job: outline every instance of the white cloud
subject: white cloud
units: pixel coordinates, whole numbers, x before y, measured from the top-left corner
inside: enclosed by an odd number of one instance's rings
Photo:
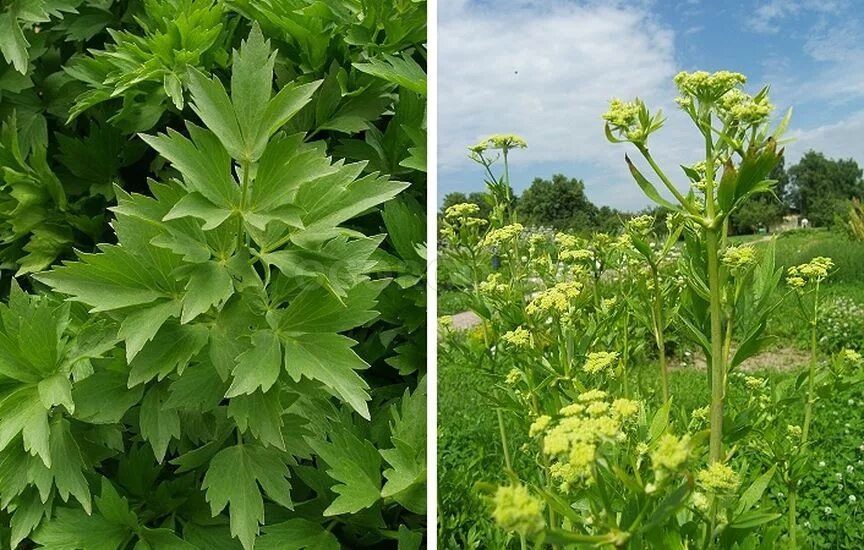
[[[796,140],[787,145],[786,163],[787,167],[797,162],[805,152],[811,149],[821,152],[832,158],[854,158],[860,162],[864,161],[864,144],[864,109],[848,116],[840,122],[819,126],[811,129],[794,131],[790,136]]]
[[[491,133],[516,133],[528,140],[528,150],[518,152],[518,163],[548,162],[590,164],[592,176],[586,183],[591,194],[592,184],[605,189],[604,195],[625,182],[633,196],[621,197],[618,190],[602,199],[617,205],[645,202],[623,165],[623,154],[633,148],[606,142],[601,117],[611,97],[631,98],[639,94],[651,108],[661,107],[671,116],[666,128],[657,134],[654,150],[663,152],[659,158],[681,162],[694,160],[691,153],[699,148],[694,132],[688,129],[689,122],[672,101],[676,93],[671,79],[677,71],[674,52],[674,33],[657,23],[647,9],[560,1],[544,3],[541,9],[536,4],[514,3],[488,11],[453,2],[440,4],[439,41],[439,165],[443,174],[459,171],[471,164],[466,158],[466,146]]]
[[[746,13],[747,25],[756,32],[771,34],[781,31],[786,20],[803,14],[808,15],[836,14],[848,3],[844,0],[772,0],[767,2],[759,2],[757,7],[751,12]]]

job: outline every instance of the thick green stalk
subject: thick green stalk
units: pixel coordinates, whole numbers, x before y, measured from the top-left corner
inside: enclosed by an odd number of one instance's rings
[[[651,265],[653,281],[653,315],[655,338],[658,353],[663,401],[668,402],[670,395],[668,377],[668,369],[666,357],[664,325],[662,306],[662,292],[656,266]]]
[[[722,299],[719,278],[719,260],[718,256],[719,236],[716,229],[707,229],[705,236],[706,240],[708,277],[710,297],[711,351],[711,362],[710,366],[711,386],[710,421],[709,456],[710,463],[722,461],[722,432],[725,389],[725,366],[723,358]]]
[[[723,223],[718,223],[715,213],[714,182],[714,145],[709,132],[705,140],[706,160],[705,183],[705,203],[707,220],[709,224],[705,231],[708,279],[710,298],[710,323],[711,363],[709,367],[711,380],[709,457],[710,463],[722,461],[722,432],[725,389],[726,366],[724,360],[722,314],[722,295],[720,284],[719,250],[721,239],[720,231],[723,227]],[[710,113],[706,122],[710,128]]]
[[[808,372],[808,380],[807,399],[805,405],[805,414],[801,440],[802,446],[807,445],[809,434],[809,430],[812,419],[812,413],[814,397],[815,381],[815,373],[817,361],[817,334],[818,312],[819,290],[819,282],[817,281],[814,293],[813,316],[811,320],[810,349],[810,358]]]
[[[512,465],[511,461],[506,433],[504,426],[503,415],[501,409],[497,409],[497,417],[499,426],[499,430],[505,462],[506,467],[508,471],[512,471]]]

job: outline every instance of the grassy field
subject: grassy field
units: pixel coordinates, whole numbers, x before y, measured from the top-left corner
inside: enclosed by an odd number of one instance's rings
[[[519,546],[493,525],[489,515],[489,503],[477,484],[504,482],[503,461],[496,411],[486,392],[507,373],[490,371],[491,365],[482,359],[482,344],[468,332],[463,337],[467,343],[481,350],[470,357],[456,353],[444,353],[439,356],[438,376],[439,406],[439,543],[441,548],[508,548]],[[817,403],[813,431],[817,436],[813,461],[816,466],[802,485],[798,504],[800,523],[807,535],[807,548],[864,548],[864,396],[826,395]],[[864,337],[864,310],[855,311],[854,304],[864,304],[864,244],[849,242],[836,233],[809,230],[788,232],[776,238],[778,264],[787,266],[805,262],[816,256],[828,256],[834,259],[836,270],[824,288],[827,304],[838,303],[835,320],[823,324],[837,323],[836,334],[823,337],[825,345],[861,348]],[[673,370],[670,381],[675,405],[683,415],[708,401],[704,371],[691,368]],[[791,315],[792,304],[783,304],[769,330],[776,336],[776,347],[799,347],[803,345],[800,335],[807,329]],[[527,476],[535,470],[527,453],[518,452],[522,445],[528,443],[526,418],[506,417],[504,426],[514,453],[514,469]],[[786,368],[755,373],[776,380],[798,376],[799,370]],[[746,398],[742,387],[733,385],[729,396],[732,401]],[[449,295],[439,302],[444,306],[459,307],[459,296]],[[779,502],[786,496],[773,487],[768,492]],[[768,241],[759,241],[757,246],[766,246]]]

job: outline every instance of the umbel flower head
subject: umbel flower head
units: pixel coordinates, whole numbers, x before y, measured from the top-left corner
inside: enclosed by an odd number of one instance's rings
[[[638,98],[632,101],[625,101],[615,98],[610,101],[609,108],[602,116],[606,123],[607,138],[614,142],[627,141],[637,144],[644,144],[651,133],[657,130],[663,125],[664,119],[660,110],[652,117],[644,103]]]
[[[565,492],[577,484],[590,483],[593,478],[593,466],[601,452],[603,445],[612,445],[627,438],[628,418],[633,417],[640,409],[640,403],[627,399],[618,399],[608,403],[606,391],[592,390],[581,394],[578,398],[579,403],[574,403],[564,407],[559,411],[562,416],[557,423],[542,421],[544,433],[542,452],[553,459],[550,469],[551,476],[560,483],[559,488]],[[538,435],[537,427],[532,424],[531,435]]]
[[[483,245],[488,247],[506,244],[519,237],[524,230],[524,226],[518,223],[508,225],[494,229],[489,232],[484,239]]]
[[[526,312],[530,315],[547,315],[553,313],[562,314],[568,312],[573,301],[580,296],[583,286],[581,283],[575,281],[558,283],[552,287],[540,293],[530,302],[526,308]]]
[[[469,151],[473,154],[479,154],[487,150],[503,150],[520,149],[527,148],[527,142],[520,136],[513,134],[493,134],[482,139],[476,144],[469,147]]]
[[[513,330],[505,333],[501,336],[501,340],[505,343],[515,348],[530,348],[532,344],[531,334],[528,330],[521,326]]]
[[[723,463],[719,462],[714,462],[706,468],[697,473],[697,481],[708,493],[732,493],[737,489],[739,482],[738,476],[730,467]]]
[[[676,471],[686,462],[689,456],[689,452],[690,436],[686,435],[680,438],[668,433],[662,436],[658,442],[657,446],[651,454],[651,461],[656,470]]]
[[[721,97],[718,102],[718,106],[721,112],[731,119],[747,125],[758,124],[766,120],[774,110],[774,106],[770,103],[766,94],[760,94],[755,97],[748,94],[737,88],[733,88]]]
[[[607,352],[606,351],[589,353],[583,366],[583,371],[589,374],[596,374],[606,370],[618,359],[619,354],[616,352]]]
[[[732,89],[739,87],[746,82],[746,77],[741,73],[726,71],[720,71],[713,73],[702,71],[691,72],[681,71],[673,79],[685,101],[690,98],[694,98],[706,103],[713,103],[717,101]]]
[[[514,532],[528,536],[534,535],[542,531],[545,525],[545,521],[542,513],[544,508],[543,503],[540,499],[533,497],[527,488],[521,485],[498,487],[494,497],[494,504],[493,517],[498,526],[509,532]]]
[[[735,246],[727,248],[723,251],[721,258],[722,263],[734,273],[738,273],[744,271],[749,267],[755,264],[757,259],[755,248],[751,245],[743,245],[735,247]]]
[[[810,262],[791,267],[788,269],[786,281],[789,286],[795,289],[803,289],[806,285],[823,281],[829,274],[834,265],[832,259],[825,257],[815,257]]]

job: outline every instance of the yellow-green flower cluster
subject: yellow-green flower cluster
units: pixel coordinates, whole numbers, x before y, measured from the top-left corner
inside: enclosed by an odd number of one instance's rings
[[[513,330],[505,333],[501,336],[501,340],[505,343],[516,348],[530,348],[532,345],[531,333],[526,329],[521,326]]]
[[[743,74],[729,71],[719,71],[711,74],[705,71],[688,72],[683,71],[674,76],[674,81],[680,92],[685,98],[692,97],[704,102],[714,103],[732,89],[742,85],[746,82],[746,78]]]
[[[605,391],[597,389],[593,389],[582,393],[578,396],[578,400],[583,403],[588,402],[606,399],[607,395]]]
[[[711,493],[729,493],[733,492],[737,489],[739,482],[737,474],[728,466],[720,462],[714,462],[706,468],[697,473],[697,482],[707,491]]]
[[[765,384],[765,379],[758,377],[749,376],[745,376],[745,384],[748,389],[755,390],[759,390],[764,388]]]
[[[479,205],[472,203],[459,203],[448,207],[445,211],[445,219],[457,219],[475,215],[479,213],[480,211]]]
[[[542,434],[550,424],[552,420],[550,416],[546,415],[541,415],[533,422],[529,428],[529,436],[532,437]]]
[[[481,140],[475,145],[469,148],[472,152],[481,152],[490,149],[506,150],[520,148],[527,148],[527,143],[522,137],[515,134],[493,134]]]
[[[786,281],[789,286],[796,289],[801,289],[809,283],[813,283],[820,282],[826,278],[834,265],[832,259],[825,257],[815,257],[807,263],[793,266],[788,269]]]
[[[491,230],[486,236],[483,241],[483,246],[499,246],[503,244],[506,244],[519,237],[519,235],[523,232],[524,228],[521,224],[515,223]]]
[[[592,251],[585,249],[564,249],[559,254],[559,260],[566,262],[576,262],[591,261],[594,259],[594,255]]]
[[[648,232],[653,228],[654,222],[653,216],[649,215],[641,215],[629,219],[626,224],[628,230],[638,234],[644,234]]]
[[[629,102],[615,98],[610,101],[609,108],[601,117],[607,122],[607,128],[618,133],[619,137],[634,143],[644,143],[650,132],[650,122],[646,128],[647,111],[642,119],[645,104],[639,99]]]
[[[612,125],[616,127],[625,129],[637,124],[638,122],[640,108],[638,103],[634,101],[630,102],[623,101],[617,98],[613,98],[610,102],[608,111],[602,115],[603,119],[607,121]]]
[[[748,125],[760,123],[767,119],[770,114],[774,110],[774,106],[769,102],[767,96],[757,99],[750,95],[745,93],[739,89],[735,88],[730,90],[720,98],[718,105],[722,110],[726,112],[731,119]]]
[[[798,425],[787,425],[787,436],[791,439],[795,441],[801,440],[802,432],[802,428]]]
[[[582,241],[576,236],[561,232],[557,232],[554,239],[557,245],[562,248],[569,249],[578,248],[581,244]]]
[[[518,369],[514,368],[510,370],[505,378],[505,383],[509,385],[513,385],[518,382],[521,377],[521,373]]]
[[[618,352],[607,352],[606,351],[589,353],[582,368],[585,373],[592,374],[596,374],[606,370],[615,363],[619,356]]]
[[[685,464],[689,456],[690,448],[690,436],[686,435],[680,438],[668,433],[661,437],[651,455],[651,462],[656,470],[676,471]]]
[[[493,297],[505,297],[509,290],[509,285],[502,281],[502,274],[498,272],[488,275],[486,279],[478,284],[478,289],[480,293]]]
[[[439,330],[444,331],[448,331],[452,329],[453,325],[453,319],[451,315],[444,315],[437,318],[437,322]]]
[[[514,532],[528,536],[537,534],[545,527],[545,521],[543,515],[543,504],[541,500],[532,496],[526,487],[520,485],[499,487],[494,495],[494,504],[493,517],[498,526],[509,532]]]
[[[607,394],[600,390],[591,390],[580,395],[578,399],[581,403],[574,403],[566,406],[560,410],[561,417],[555,425],[544,424],[543,453],[554,458],[549,472],[555,480],[559,482],[562,491],[566,491],[575,484],[589,481],[592,477],[592,467],[602,445],[606,442],[614,443],[625,438],[626,419],[638,413],[640,406],[638,402],[626,399],[618,399],[610,403],[606,400]]]
[[[702,424],[707,423],[710,411],[710,406],[706,405],[706,406],[694,409],[691,413],[691,419],[694,423],[698,425]]]
[[[620,418],[628,418],[637,414],[640,409],[640,405],[638,401],[623,398],[619,398],[613,402],[611,408],[612,412]]]
[[[726,248],[722,253],[721,262],[735,274],[746,271],[750,266],[755,265],[757,258],[755,248],[751,245],[740,245]]]
[[[864,359],[860,353],[854,350],[850,349],[845,349],[840,352],[844,361],[852,365],[861,365]]]
[[[575,281],[559,283],[550,288],[539,293],[526,307],[526,312],[530,315],[546,315],[554,313],[561,314],[568,312],[573,301],[581,295],[583,285]]]

